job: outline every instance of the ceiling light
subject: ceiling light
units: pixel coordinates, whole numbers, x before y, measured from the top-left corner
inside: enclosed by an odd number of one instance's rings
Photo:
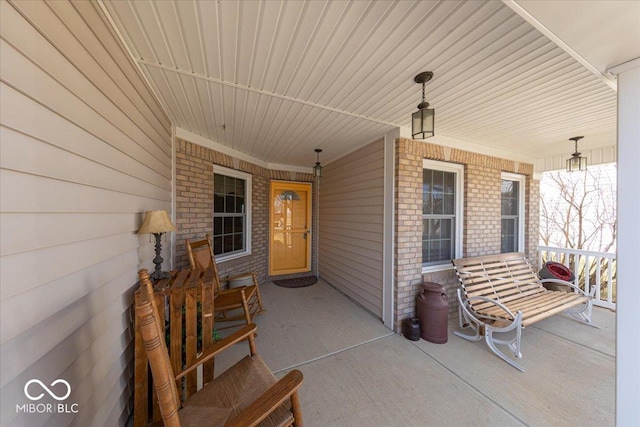
[[[425,83],[431,80],[433,76],[433,72],[429,71],[425,71],[415,76],[414,81],[417,83],[422,84],[422,101],[418,106],[418,110],[412,114],[412,135],[413,139],[423,139],[434,136],[435,130],[434,126],[435,110],[428,108],[430,104],[425,99]]]
[[[578,150],[578,141],[584,137],[582,136],[577,136],[568,139],[575,142],[575,151],[572,155],[572,157],[566,160],[566,168],[567,172],[580,171],[587,171],[587,157],[581,157],[581,153]]]
[[[319,160],[319,154],[324,150],[317,148],[313,151],[315,151],[317,155],[317,160],[315,165],[313,168],[314,177],[319,178],[321,177],[322,173],[322,167]]]

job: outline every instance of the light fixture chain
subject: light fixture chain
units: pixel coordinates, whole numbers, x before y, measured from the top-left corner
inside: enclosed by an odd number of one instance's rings
[[[434,136],[434,130],[435,109],[429,109],[430,104],[426,100],[426,83],[431,80],[433,76],[433,72],[429,71],[425,71],[416,75],[413,79],[415,83],[422,84],[422,96],[420,104],[417,106],[418,110],[412,114],[411,123],[411,134],[414,139],[425,139]]]

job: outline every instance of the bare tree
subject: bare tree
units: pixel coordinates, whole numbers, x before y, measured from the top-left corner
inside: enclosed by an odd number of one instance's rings
[[[546,173],[541,183],[540,212],[540,239],[543,245],[607,252],[615,248],[617,234],[616,219],[616,195],[615,172],[615,164],[608,167],[592,167],[584,173],[553,172]]]

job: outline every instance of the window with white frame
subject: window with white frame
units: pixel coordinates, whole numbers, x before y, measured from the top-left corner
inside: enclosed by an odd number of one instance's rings
[[[523,251],[524,245],[524,190],[525,176],[507,173],[502,173],[501,188],[501,253]]]
[[[423,160],[423,166],[422,215],[423,219],[422,242],[422,260],[423,270],[431,270],[451,267],[450,260],[461,256],[462,252],[463,187],[464,166],[460,165],[428,160]]]
[[[226,260],[249,254],[251,250],[251,175],[238,171],[214,165],[214,174],[213,181],[214,195],[213,218],[213,250],[217,261]]]

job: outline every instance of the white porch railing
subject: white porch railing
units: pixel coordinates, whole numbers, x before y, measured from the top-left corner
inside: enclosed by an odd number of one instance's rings
[[[595,287],[596,290],[595,295],[594,305],[609,308],[615,310],[616,304],[617,266],[615,253],[599,252],[556,247],[538,246],[539,264],[538,268],[542,268],[543,264],[548,261],[553,261],[562,263],[573,271],[576,278],[575,284],[579,286],[588,293]]]

